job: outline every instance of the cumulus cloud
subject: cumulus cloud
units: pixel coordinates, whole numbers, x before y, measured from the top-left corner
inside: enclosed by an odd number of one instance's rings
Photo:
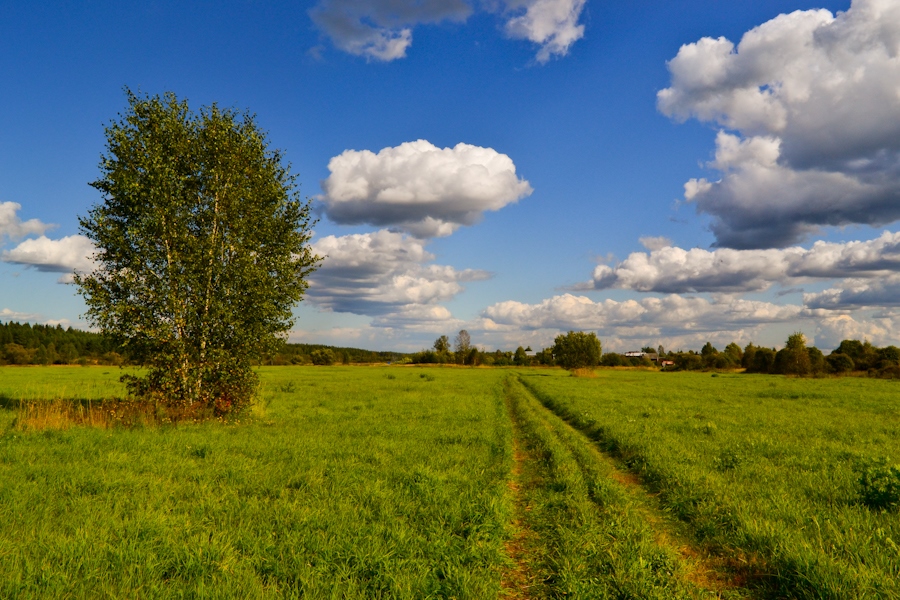
[[[403,58],[412,43],[412,30],[416,25],[434,24],[446,21],[463,22],[474,12],[472,2],[465,0],[374,0],[363,2],[356,0],[321,0],[308,12],[313,21],[332,41],[336,47],[351,54],[385,62]],[[554,57],[566,56],[572,44],[584,36],[584,25],[579,22],[586,0],[523,0],[489,1],[478,4],[506,16],[505,31],[510,38],[527,40],[539,45],[536,60],[542,64]]]
[[[673,245],[671,240],[665,237],[659,236],[660,237],[647,236],[639,237],[639,242],[647,249],[653,251],[662,249]]]
[[[571,45],[583,37],[585,26],[578,23],[587,0],[520,0],[507,3],[507,7],[515,13],[507,22],[505,28],[508,35],[513,38],[527,40],[540,45],[536,58],[539,63],[547,63],[551,58],[567,55]]]
[[[804,294],[804,302],[810,309],[849,310],[863,308],[892,307],[900,307],[900,273],[888,277],[873,279],[849,278],[824,291],[816,293]]]
[[[348,150],[330,160],[328,166],[331,175],[321,184],[325,194],[321,197],[326,215],[336,223],[387,226],[424,238],[450,235],[458,226],[475,224],[486,210],[495,211],[532,193],[530,183],[516,176],[516,167],[508,156],[491,149],[461,143],[452,148],[439,148],[423,139],[383,149],[379,152]]]
[[[307,298],[316,305],[333,311],[378,317],[377,325],[387,326],[391,323],[410,322],[416,318],[420,320],[443,320],[449,318],[449,312],[436,304],[452,298],[464,289],[462,283],[486,279],[491,275],[483,271],[471,270],[458,270],[450,266],[429,264],[435,257],[425,249],[425,242],[400,233],[382,230],[371,233],[324,237],[313,244],[313,251],[325,257],[321,266],[311,277]]]
[[[96,251],[93,244],[87,237],[80,235],[67,236],[57,240],[50,239],[42,235],[40,237],[23,241],[13,249],[1,252],[0,259],[6,262],[32,267],[40,271],[62,273],[66,274],[60,278],[60,283],[67,283],[72,281],[72,275],[76,272],[90,272],[96,267],[92,257]]]
[[[900,4],[892,0],[854,0],[848,11],[834,15],[826,10],[799,11],[779,16],[745,33],[737,47],[726,38],[706,38],[684,46],[669,63],[671,86],[658,93],[658,109],[677,120],[696,118],[739,133],[720,132],[716,141],[716,159],[709,165],[723,173],[720,181],[692,180],[685,185],[685,197],[696,204],[698,210],[713,217],[712,229],[720,246],[739,248],[783,247],[796,242],[820,226],[854,224],[882,225],[900,218],[900,93]]]
[[[718,300],[672,295],[661,298],[646,298],[639,300],[616,301],[611,299],[595,302],[585,297],[565,293],[532,305],[511,300],[495,304],[485,309],[482,316],[496,324],[512,326],[528,330],[549,328],[558,330],[577,329],[591,329],[621,337],[650,336],[672,336],[753,327],[779,322],[786,322],[797,318],[803,314],[802,307],[733,298]]]
[[[840,315],[829,315],[817,320],[815,339],[815,345],[822,349],[835,349],[844,339],[859,340],[867,340],[877,346],[883,346],[897,343],[896,337],[893,333],[896,329],[896,322],[891,319],[880,319],[880,323],[870,319],[861,322],[849,315],[842,314]]]
[[[7,239],[14,240],[22,238],[31,235],[41,235],[54,226],[44,223],[37,219],[31,219],[23,222],[18,216],[18,212],[21,208],[20,204],[13,202],[0,202],[0,243]]]
[[[590,286],[595,289],[619,288],[645,292],[678,293],[713,292],[730,293],[766,290],[774,284],[789,285],[801,281],[846,277],[867,278],[882,278],[892,273],[900,272],[900,233],[885,232],[876,239],[841,243],[817,242],[810,248],[792,247],[784,249],[742,250],[723,248],[711,250],[696,248],[688,250],[672,246],[661,247],[648,253],[634,252],[616,266],[599,265],[595,268]]]
[[[308,12],[316,25],[321,28],[338,48],[351,54],[381,61],[390,61],[405,57],[407,50],[412,43],[412,27],[419,24],[437,23],[443,21],[464,21],[472,12],[471,6],[463,0],[373,0],[362,2],[355,0],[320,0],[318,4]]]

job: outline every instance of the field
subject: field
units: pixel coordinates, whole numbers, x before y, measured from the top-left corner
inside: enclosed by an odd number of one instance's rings
[[[104,419],[69,427],[64,420],[32,420],[36,406],[104,406],[102,400],[121,394],[116,368],[0,368],[0,597],[441,598],[900,598],[900,514],[876,492],[890,491],[891,458],[900,462],[900,382],[864,379],[792,379],[776,376],[600,370],[595,377],[576,378],[558,369],[484,369],[380,367],[263,367],[261,400],[242,421],[122,426]]]

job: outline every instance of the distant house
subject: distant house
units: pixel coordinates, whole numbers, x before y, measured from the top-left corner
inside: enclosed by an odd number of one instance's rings
[[[650,353],[641,351],[628,351],[624,353],[624,357],[635,358],[646,358],[653,362],[657,362],[659,357],[657,353],[653,352]]]

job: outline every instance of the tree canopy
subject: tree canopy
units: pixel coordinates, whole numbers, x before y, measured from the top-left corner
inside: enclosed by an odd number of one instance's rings
[[[602,345],[595,333],[569,331],[568,334],[556,336],[553,351],[553,355],[557,364],[566,369],[576,369],[597,366],[600,362],[602,350]]]
[[[271,150],[253,115],[211,105],[195,113],[173,94],[140,97],[127,90],[128,110],[106,128],[106,152],[100,160],[101,177],[91,184],[104,198],[80,219],[81,230],[96,245],[96,270],[75,277],[86,304],[88,321],[126,347],[131,359],[149,367],[146,377],[127,379],[131,391],[173,405],[227,412],[248,404],[257,385],[250,361],[274,350],[293,324],[292,312],[307,288],[307,278],[320,260],[309,248],[311,219],[309,202],[300,199],[296,181],[279,151]]]

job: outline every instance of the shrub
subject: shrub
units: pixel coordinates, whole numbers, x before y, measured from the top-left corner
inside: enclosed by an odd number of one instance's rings
[[[869,465],[862,470],[860,477],[860,492],[862,503],[871,508],[878,509],[897,510],[900,506],[900,464],[888,464],[887,459],[883,459]]]
[[[317,349],[310,354],[310,358],[313,364],[321,366],[333,365],[335,362],[335,354],[329,349]]]
[[[832,353],[825,359],[828,365],[830,370],[835,373],[844,373],[852,371],[855,367],[853,359],[849,355],[841,353]]]

